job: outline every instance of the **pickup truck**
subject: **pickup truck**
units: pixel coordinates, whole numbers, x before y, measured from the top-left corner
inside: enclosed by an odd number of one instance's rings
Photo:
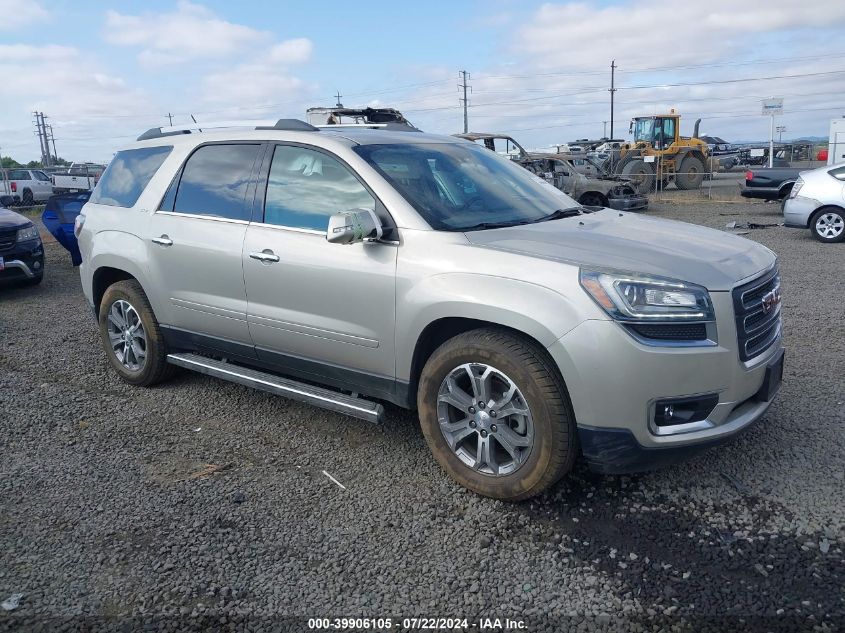
[[[7,204],[21,204],[25,206],[30,206],[44,201],[52,195],[52,186],[50,178],[41,170],[22,168],[0,170],[0,195],[4,196]],[[10,203],[7,197],[12,198]]]
[[[798,178],[801,168],[775,167],[773,168],[756,168],[747,171],[745,175],[745,185],[740,192],[742,196],[748,198],[757,198],[769,200],[783,200],[789,195],[795,182]]]
[[[52,177],[53,187],[53,193],[57,194],[84,191],[90,191],[94,188],[105,168],[101,165],[89,164],[72,164],[66,172],[60,172],[54,173]]]

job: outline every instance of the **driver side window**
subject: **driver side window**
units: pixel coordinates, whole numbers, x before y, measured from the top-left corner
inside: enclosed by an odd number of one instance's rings
[[[264,206],[264,223],[284,227],[325,231],[328,224],[328,219],[332,214],[356,208],[375,209],[375,199],[345,165],[328,154],[303,147],[277,145],[275,149],[270,169]]]

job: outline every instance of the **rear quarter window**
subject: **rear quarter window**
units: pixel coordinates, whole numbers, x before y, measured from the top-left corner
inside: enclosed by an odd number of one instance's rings
[[[172,146],[162,146],[125,150],[117,153],[103,174],[90,198],[90,202],[112,206],[133,207],[151,179],[172,150]]]

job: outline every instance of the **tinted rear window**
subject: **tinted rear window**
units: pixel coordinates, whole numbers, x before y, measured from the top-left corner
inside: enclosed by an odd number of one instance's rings
[[[202,215],[239,220],[250,220],[251,208],[246,204],[245,197],[250,182],[253,166],[260,149],[259,144],[214,144],[199,147],[191,156],[185,165],[177,190],[173,212]]]
[[[100,179],[98,184],[91,196],[90,202],[114,206],[133,207],[143,191],[155,173],[172,150],[172,146],[164,146],[126,150],[117,153]]]

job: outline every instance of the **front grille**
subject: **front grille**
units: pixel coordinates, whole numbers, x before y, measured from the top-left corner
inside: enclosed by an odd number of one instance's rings
[[[707,339],[706,324],[702,323],[682,324],[633,324],[628,326],[632,330],[643,338],[668,341],[701,341]]]
[[[17,228],[12,230],[8,230],[0,231],[0,251],[6,250],[11,248],[15,244],[17,233]]]
[[[732,294],[734,306],[740,360],[746,361],[760,354],[770,347],[779,338],[781,326],[780,278],[777,267],[750,282],[733,289]]]

